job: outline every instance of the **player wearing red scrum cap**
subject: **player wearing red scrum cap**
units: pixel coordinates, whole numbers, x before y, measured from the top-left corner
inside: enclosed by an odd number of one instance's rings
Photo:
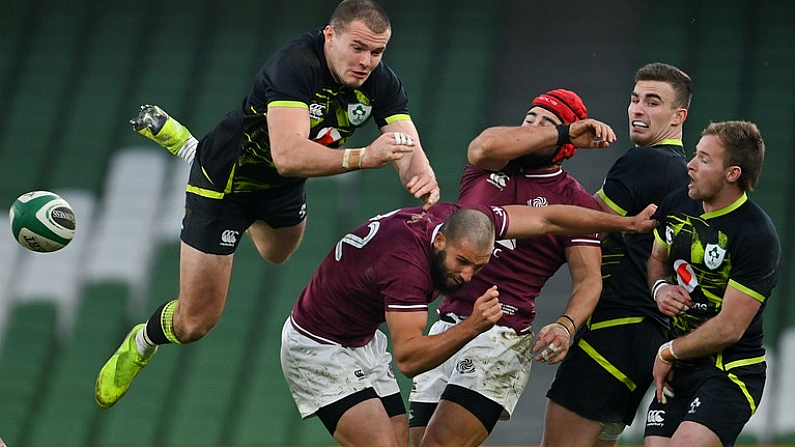
[[[596,305],[601,288],[600,259],[600,243],[594,233],[580,236],[545,236],[529,239],[509,239],[497,241],[489,264],[459,291],[445,296],[438,309],[440,318],[432,327],[430,334],[443,333],[473,314],[475,300],[493,285],[498,287],[503,316],[497,324],[468,343],[449,360],[438,367],[415,377],[410,398],[410,432],[415,446],[437,445],[477,446],[487,437],[499,419],[508,419],[526,385],[534,352],[540,362],[557,363],[564,357],[575,327],[583,323]],[[460,183],[459,204],[497,205],[520,204],[538,207],[554,204],[571,204],[599,210],[597,202],[578,182],[561,168],[561,163],[576,152],[577,147],[605,147],[616,138],[607,124],[587,118],[587,111],[578,95],[568,90],[556,89],[535,98],[520,127],[493,127],[485,130],[470,144],[467,165]],[[535,315],[534,302],[544,284],[567,261],[572,277],[572,292],[564,317],[540,330],[536,341],[532,326]]]

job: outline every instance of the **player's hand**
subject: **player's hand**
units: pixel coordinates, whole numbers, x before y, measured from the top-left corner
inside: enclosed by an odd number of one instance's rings
[[[540,330],[533,351],[536,355],[534,360],[541,363],[555,364],[561,362],[568,352],[570,343],[570,334],[562,324],[552,323],[545,326]]]
[[[646,233],[657,227],[659,223],[656,219],[651,219],[657,209],[657,205],[653,204],[649,204],[646,208],[636,215],[630,218],[633,220],[633,227],[632,231],[638,233]]]
[[[663,361],[658,354],[655,357],[655,361],[653,367],[653,374],[656,390],[656,397],[658,401],[663,404],[667,404],[667,398],[671,398],[674,397],[674,391],[669,382],[673,376],[672,364]]]
[[[657,303],[658,309],[664,314],[668,316],[675,316],[684,313],[692,307],[692,300],[688,292],[682,286],[671,284],[660,286],[654,298]]]
[[[412,153],[415,144],[412,137],[407,134],[399,132],[387,132],[382,134],[368,146],[362,166],[365,168],[380,168],[394,161],[402,159],[404,155]]]
[[[409,193],[413,195],[415,198],[422,199],[425,203],[423,207],[426,211],[431,206],[438,202],[440,195],[440,190],[435,177],[432,173],[426,172],[424,174],[413,176],[405,186]]]
[[[492,327],[502,318],[503,312],[498,299],[499,293],[496,285],[490,288],[475,301],[471,315],[464,321],[474,326],[475,330],[479,333],[484,332]]]
[[[579,148],[606,148],[617,139],[616,135],[612,128],[607,124],[591,118],[571,123],[569,129],[570,142]]]

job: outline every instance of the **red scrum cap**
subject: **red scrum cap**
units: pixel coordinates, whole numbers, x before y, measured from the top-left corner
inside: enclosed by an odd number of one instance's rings
[[[533,100],[532,104],[546,109],[554,114],[565,124],[570,124],[576,121],[587,118],[587,110],[580,97],[572,91],[563,89],[556,89],[540,95]]]
[[[533,100],[532,105],[541,107],[551,112],[561,120],[563,124],[570,124],[576,121],[587,118],[587,109],[579,96],[572,91],[563,89],[556,89],[540,95]],[[574,145],[569,143],[562,146],[552,159],[552,163],[561,163],[562,161],[571,157],[575,154],[577,149]]]

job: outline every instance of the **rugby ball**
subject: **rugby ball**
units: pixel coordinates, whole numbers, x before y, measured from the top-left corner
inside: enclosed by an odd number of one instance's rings
[[[73,238],[76,227],[75,214],[69,203],[57,194],[47,191],[33,191],[21,195],[13,203],[9,212],[9,218],[12,232],[14,237],[20,245],[32,251],[39,252],[54,252],[66,246]]]

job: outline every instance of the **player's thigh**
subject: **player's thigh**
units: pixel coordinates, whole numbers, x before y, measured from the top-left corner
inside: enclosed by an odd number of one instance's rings
[[[305,220],[295,225],[277,228],[272,227],[262,220],[257,220],[249,227],[248,232],[252,239],[258,251],[263,258],[269,261],[277,264],[285,261],[299,246],[303,236],[305,228]]]
[[[667,446],[672,447],[687,447],[691,446],[714,447],[720,447],[724,445],[718,435],[706,426],[695,422],[687,421],[683,421],[679,426],[674,434],[670,439]]]
[[[380,399],[374,398],[360,402],[350,408],[340,417],[333,437],[342,445],[367,447],[371,446],[388,447],[398,447],[398,440],[399,434],[395,432],[396,425],[387,414]],[[406,423],[405,414],[398,422],[401,431],[405,431]],[[404,441],[406,437],[404,433],[401,437]]]
[[[581,416],[565,407],[550,400],[547,404],[544,423],[544,428],[541,445],[543,447],[554,447],[561,446],[574,447],[589,447],[593,445],[598,445],[595,442],[603,427],[599,422]]]
[[[455,402],[447,400],[441,400],[426,429],[422,442],[422,447],[456,446],[464,447],[469,446],[474,447],[479,446],[488,436],[489,432],[480,421],[472,412]]]
[[[220,315],[225,303],[232,269],[233,255],[221,255],[205,253],[194,248],[183,242],[181,246],[180,259],[180,289],[177,313],[182,316],[209,315]]]

